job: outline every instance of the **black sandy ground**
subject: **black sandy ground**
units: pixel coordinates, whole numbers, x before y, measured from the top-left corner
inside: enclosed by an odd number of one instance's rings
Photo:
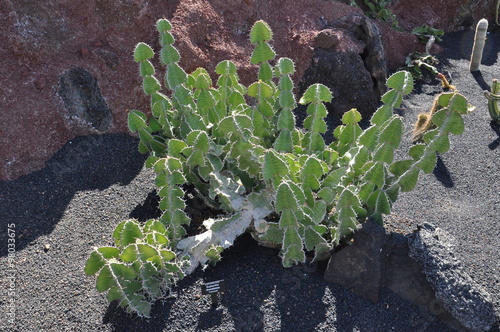
[[[241,236],[216,267],[197,271],[180,282],[174,291],[177,298],[156,302],[150,319],[142,319],[126,314],[114,303],[110,305],[95,289],[95,278],[86,276],[82,271],[92,247],[111,244],[111,233],[118,222],[131,217],[139,217],[154,209],[152,173],[143,168],[144,157],[137,153],[137,140],[125,134],[78,137],[67,144],[48,161],[45,168],[10,182],[0,182],[0,272],[0,331],[356,331],[451,331],[431,314],[423,311],[387,290],[383,290],[378,304],[373,304],[342,287],[326,283],[322,278],[325,264],[287,269],[283,268],[276,250],[260,247],[248,236]],[[424,175],[413,192],[401,195],[386,223],[389,228],[404,232],[412,231],[419,222],[431,222],[451,233],[457,240],[457,253],[468,273],[492,295],[496,309],[500,309],[500,128],[491,124],[482,91],[489,86],[494,77],[500,78],[498,55],[500,48],[500,34],[490,34],[481,71],[473,76],[467,69],[473,31],[449,34],[441,44],[446,50],[440,57],[442,64],[440,68],[477,109],[465,118],[466,128],[464,135],[452,138],[452,149],[440,158],[434,174]],[[406,100],[402,112],[407,128],[407,138],[400,150],[408,150],[411,127],[417,114],[429,108],[436,93],[441,90],[438,80],[422,85]],[[200,287],[204,282],[225,279],[226,291],[217,307],[211,307],[210,297],[201,295]],[[8,233],[15,235],[15,255],[7,256]],[[8,315],[12,308],[15,315]],[[499,331],[498,324],[492,330]]]

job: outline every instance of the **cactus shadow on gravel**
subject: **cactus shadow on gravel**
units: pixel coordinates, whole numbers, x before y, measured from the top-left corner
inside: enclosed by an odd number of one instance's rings
[[[496,138],[492,143],[491,142],[488,146],[490,150],[495,150],[500,144],[500,124],[494,121],[490,121],[490,126],[493,130],[498,136],[497,140]]]
[[[440,155],[438,155],[436,165],[433,171],[433,173],[437,180],[442,183],[444,187],[449,188],[455,187],[454,186],[454,182],[449,172],[447,167],[442,158]]]
[[[125,134],[106,134],[75,138],[67,143],[48,161],[43,169],[21,177],[12,181],[0,181],[0,189],[1,197],[0,202],[1,228],[6,229],[6,224],[14,222],[20,231],[16,249],[21,250],[28,244],[44,234],[50,234],[63,215],[69,203],[78,191],[91,190],[103,190],[117,183],[125,185],[131,182],[142,168],[145,158],[137,152],[137,139]],[[1,238],[7,236],[7,232],[2,232]],[[3,250],[1,256],[6,255],[8,250]],[[7,243],[6,239],[2,239],[3,243]]]

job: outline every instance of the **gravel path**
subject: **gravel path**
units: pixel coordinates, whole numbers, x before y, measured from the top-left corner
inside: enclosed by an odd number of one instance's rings
[[[84,276],[83,267],[93,246],[111,245],[111,234],[118,222],[131,217],[143,216],[150,209],[154,185],[151,171],[143,168],[144,157],[137,153],[137,140],[125,134],[78,137],[67,144],[49,161],[44,169],[8,182],[0,182],[0,245],[2,249],[0,257],[0,331],[315,331],[451,331],[432,316],[384,289],[378,302],[373,304],[342,287],[327,283],[321,278],[326,264],[297,266],[291,269],[283,269],[276,250],[260,247],[248,236],[241,236],[216,267],[197,271],[181,281],[175,289],[176,298],[159,301],[154,307],[151,319],[140,319],[124,313],[115,303],[109,305],[105,298],[95,290],[95,278]],[[388,227],[405,232],[414,229],[417,223],[427,221],[445,229],[456,237],[458,246],[457,253],[473,279],[489,291],[500,312],[500,179],[500,129],[490,124],[481,85],[491,84],[491,78],[500,76],[500,67],[497,63],[498,44],[486,52],[486,64],[482,66],[482,76],[473,76],[468,70],[468,61],[464,60],[468,33],[450,34],[442,44],[449,47],[443,55],[444,72],[452,75],[453,83],[478,109],[466,117],[466,133],[452,139],[452,149],[440,158],[434,175],[422,176],[419,184],[413,192],[401,195],[388,219]],[[404,117],[409,132],[417,112],[428,110],[438,88],[425,85],[405,101]],[[216,308],[212,307],[208,296],[202,296],[200,288],[203,282],[225,279],[226,290]],[[10,233],[15,240],[15,253],[9,255],[7,246]],[[488,38],[500,44],[499,34]],[[410,145],[406,141],[401,148],[404,152]],[[492,331],[500,331],[497,325]]]

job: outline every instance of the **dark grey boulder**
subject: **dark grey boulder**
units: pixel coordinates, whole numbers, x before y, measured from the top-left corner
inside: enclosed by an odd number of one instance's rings
[[[434,289],[437,299],[443,302],[444,307],[463,325],[471,331],[488,331],[494,324],[497,319],[490,295],[476,283],[464,269],[455,254],[454,238],[444,230],[427,223],[425,223],[415,232],[408,236],[409,256],[419,262],[427,279]]]
[[[416,261],[409,257],[408,238],[402,234],[391,232],[386,242],[382,251],[383,259],[383,286],[388,288],[402,298],[412,302],[425,312],[433,316],[457,331],[467,331],[445,308],[441,300],[437,299],[433,287],[427,280],[420,264]],[[431,325],[432,319],[430,316],[426,325]]]
[[[96,78],[87,70],[83,68],[78,67],[67,70],[60,78],[58,92],[63,101],[69,116],[91,126],[91,128],[99,133],[104,133],[109,129],[112,123],[112,113],[102,94]]]
[[[355,293],[369,300],[374,303],[378,301],[379,294],[382,283],[382,262],[381,251],[387,239],[386,230],[375,222],[370,220],[369,222],[365,223],[361,229],[355,233],[353,244],[352,244],[332,255],[324,275],[325,281],[338,284],[348,288]]]
[[[346,16],[334,21],[325,21],[323,30],[319,32],[316,38],[316,45],[310,66],[303,75],[299,84],[300,96],[312,83],[321,83],[325,85],[332,91],[333,99],[332,103],[327,103],[329,113],[336,117],[340,117],[344,113],[355,107],[359,111],[364,119],[369,119],[373,113],[378,108],[380,98],[386,91],[387,66],[381,37],[377,27],[370,19],[358,14]]]
[[[426,224],[417,231],[407,236],[399,233],[389,232],[381,225],[370,219],[354,235],[349,245],[335,252],[331,257],[324,275],[326,281],[338,284],[373,302],[377,302],[381,288],[386,287],[401,297],[415,304],[431,317],[424,325],[432,325],[432,319],[438,319],[457,331],[486,331],[494,324],[496,319],[493,305],[488,294],[477,286],[467,274],[454,254],[453,241],[450,235],[441,230]]]

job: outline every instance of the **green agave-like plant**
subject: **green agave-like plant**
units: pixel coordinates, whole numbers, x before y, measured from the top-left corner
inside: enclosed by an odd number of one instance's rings
[[[297,128],[293,110],[297,107],[291,76],[295,71],[293,61],[285,57],[275,60],[275,52],[269,44],[273,33],[264,21],[257,21],[250,32],[250,40],[255,46],[250,62],[259,66],[258,81],[246,87],[239,83],[236,66],[230,61],[223,61],[214,68],[218,78],[215,85],[205,69],[200,68],[188,75],[179,65],[180,55],[175,47],[169,21],[162,19],[157,22],[161,46],[159,57],[166,70],[163,83],[169,94],[161,92],[162,86],[150,61],[155,56],[152,48],[141,42],[135,47],[134,58],[139,64],[145,93],[151,96],[151,117],[135,110],[129,113],[129,128],[140,136],[139,151],[150,154],[145,166],[155,169],[162,213],[161,218],[141,223],[135,220],[120,222],[113,234],[116,246],[96,248],[90,255],[84,271],[89,275],[97,274],[97,291],[106,292],[109,301],[118,300],[122,307],[141,316],[149,316],[152,303],[167,294],[173,284],[199,266],[218,261],[222,251],[232,245],[236,237],[249,231],[257,241],[269,246],[280,247],[283,266],[287,267],[306,260],[306,252],[313,252],[315,261],[328,258],[332,250],[342,239],[351,234],[370,216],[382,222],[382,216],[389,213],[400,191],[407,192],[414,188],[420,172],[431,173],[436,163],[436,152],[445,153],[450,147],[449,134],[460,134],[465,129],[461,115],[467,113],[468,105],[464,96],[454,92],[444,94],[438,99],[442,108],[431,117],[436,127],[424,134],[422,144],[414,145],[409,151],[409,159],[395,161],[394,152],[399,147],[404,130],[402,120],[392,112],[413,89],[412,75],[404,71],[395,73],[387,81],[388,91],[382,98],[383,105],[373,114],[370,127],[363,131],[360,126],[361,114],[354,109],[342,115],[342,125],[334,130],[335,141],[328,146],[321,135],[327,131],[325,102],[331,102],[332,96],[328,88],[320,84],[311,85],[297,103],[307,105],[307,116],[302,129]],[[225,215],[204,221],[206,232],[187,238],[185,228],[191,222],[185,212],[184,186],[190,184],[208,205],[224,211]]]

